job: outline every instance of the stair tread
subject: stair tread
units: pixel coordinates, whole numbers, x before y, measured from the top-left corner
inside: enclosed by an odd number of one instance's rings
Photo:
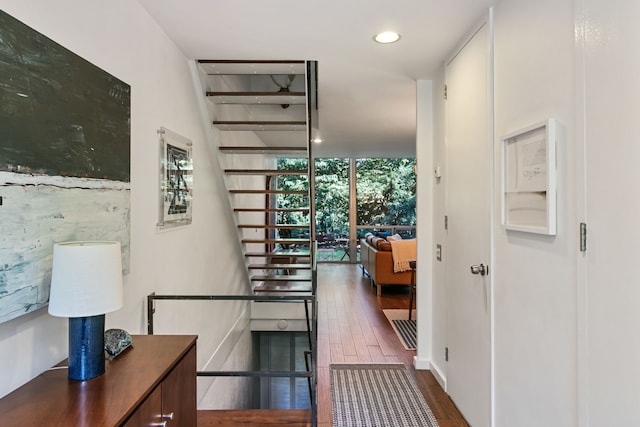
[[[279,239],[242,239],[242,243],[255,243],[276,244],[299,244],[310,243],[310,238],[281,238]]]
[[[260,212],[277,213],[300,212],[308,212],[310,208],[306,207],[307,208],[234,208],[234,212]]]
[[[241,189],[233,189],[228,191],[233,194],[308,194],[308,191],[300,190],[271,190]]]
[[[283,292],[299,293],[304,292],[312,292],[312,287],[310,282],[273,282],[265,282],[260,285],[254,287],[253,291],[261,293],[268,292],[278,293],[279,294]]]
[[[286,147],[282,147],[278,146],[274,147],[260,146],[259,147],[253,146],[220,146],[218,151],[237,154],[241,153],[252,154],[275,153],[279,154],[286,153],[290,153],[307,154],[307,146],[295,147],[290,146]]]
[[[301,251],[293,253],[289,252],[249,252],[245,253],[245,257],[266,257],[270,258],[277,257],[284,258],[282,257],[301,258],[305,258],[310,256],[309,251]]]
[[[197,410],[197,426],[200,427],[236,425],[251,426],[282,425],[292,427],[306,427],[311,426],[311,413],[309,409],[246,409],[242,410]]]
[[[235,92],[229,91],[208,91],[205,96],[232,96],[236,97],[251,96],[277,96],[281,97],[296,96],[306,96],[305,92],[271,92],[249,91],[239,91]]]
[[[218,125],[223,124],[235,125],[236,124],[246,124],[277,125],[306,125],[306,121],[294,120],[214,120],[213,123]]]
[[[290,230],[305,229],[311,226],[307,224],[296,225],[288,224],[240,224],[237,228],[254,228],[275,229]]]
[[[311,275],[307,274],[303,274],[283,275],[273,274],[275,275],[255,275],[251,277],[251,281],[276,282],[310,282],[312,279]]]
[[[268,269],[291,270],[307,270],[311,269],[311,264],[295,263],[291,263],[287,264],[285,263],[279,264],[281,263],[272,263],[274,264],[268,263],[270,264],[252,264],[248,265],[248,269]]]
[[[277,169],[224,169],[225,174],[246,175],[308,175],[308,169],[291,170]]]

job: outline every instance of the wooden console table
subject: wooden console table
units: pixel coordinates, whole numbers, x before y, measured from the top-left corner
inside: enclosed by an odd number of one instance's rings
[[[69,381],[66,367],[66,361],[45,372],[0,400],[1,425],[5,427],[14,426],[24,427],[37,425],[75,427],[118,426],[131,427],[138,426],[195,427],[197,419],[196,396],[196,336],[133,336],[133,345],[113,361],[106,361],[105,375],[85,381]]]

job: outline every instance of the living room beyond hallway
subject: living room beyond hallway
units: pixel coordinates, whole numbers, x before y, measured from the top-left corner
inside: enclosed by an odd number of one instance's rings
[[[376,295],[376,289],[358,266],[353,264],[320,264],[318,270],[318,427],[332,427],[330,380],[329,365],[333,363],[403,363],[414,377],[422,393],[441,427],[455,427],[468,426],[446,394],[429,371],[415,371],[413,367],[413,358],[417,352],[405,349],[382,311],[385,309],[408,309],[409,289],[401,286],[384,287],[381,297]]]

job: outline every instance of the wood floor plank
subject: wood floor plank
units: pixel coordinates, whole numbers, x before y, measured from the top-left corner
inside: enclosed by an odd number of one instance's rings
[[[331,363],[345,363],[343,349],[342,344],[330,344],[330,351]]]
[[[351,334],[349,328],[341,328],[341,342],[343,350],[343,354],[346,356],[357,356],[354,340],[355,337]]]
[[[387,363],[389,362],[380,349],[378,345],[374,346],[369,345],[367,348],[371,362],[376,363]],[[400,363],[398,362],[393,362],[396,363]]]
[[[329,319],[328,323],[329,325],[329,344],[341,344],[342,340],[340,326],[338,319]]]
[[[330,372],[328,367],[318,368],[317,376],[318,382],[318,415],[317,417],[318,423],[325,423],[332,424],[332,415],[331,408],[332,404],[331,400],[330,383]]]
[[[318,361],[317,366],[319,367],[328,368],[331,362],[331,358],[329,340],[329,336],[326,334],[318,334],[318,346],[317,353]]]
[[[282,425],[293,427],[311,427],[311,415],[310,410],[267,410],[261,409],[259,410],[202,410],[198,411],[197,422],[197,427],[224,426],[236,426],[240,425],[255,426]]]

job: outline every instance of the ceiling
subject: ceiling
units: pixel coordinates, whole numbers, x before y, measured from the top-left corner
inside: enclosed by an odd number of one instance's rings
[[[464,35],[495,0],[325,0],[314,2],[305,0],[138,0],[189,59],[260,60],[318,60],[318,85],[319,127],[323,142],[314,147],[316,157],[351,157],[374,156],[384,157],[415,156],[416,79],[432,79],[436,71]],[[393,30],[401,34],[401,41],[390,45],[380,45],[373,41],[374,34],[385,30]]]

